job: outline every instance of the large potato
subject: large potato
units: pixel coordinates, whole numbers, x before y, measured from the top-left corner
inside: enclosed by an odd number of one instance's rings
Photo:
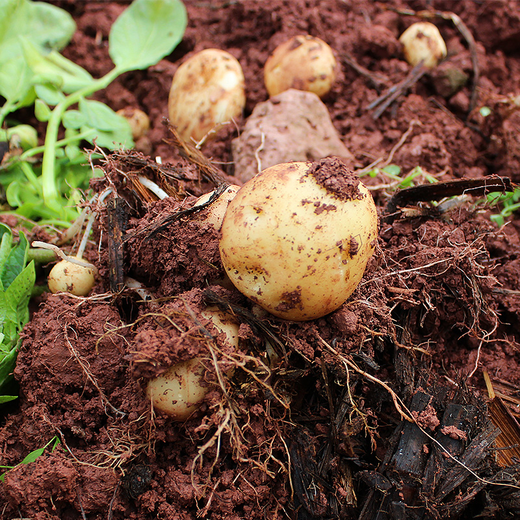
[[[268,92],[271,97],[291,88],[315,93],[320,97],[325,96],[330,90],[335,80],[337,63],[332,50],[329,45],[320,39],[309,35],[300,35],[294,37],[277,47],[267,61],[264,68],[264,81]]]
[[[374,250],[377,236],[377,215],[375,205],[369,191],[349,169],[337,158],[329,158],[313,163],[305,162],[285,163],[268,168],[246,183],[230,203],[224,219],[220,244],[221,259],[229,277],[237,289],[274,315],[291,320],[302,321],[320,317],[338,308],[351,294],[360,282],[367,263]]]
[[[222,50],[216,49],[206,49],[194,55],[178,68],[173,78],[169,96],[168,108],[170,123],[176,127],[179,134],[186,142],[192,139],[199,141],[218,125],[241,116],[245,103],[245,82],[243,72],[239,62],[230,54]]]

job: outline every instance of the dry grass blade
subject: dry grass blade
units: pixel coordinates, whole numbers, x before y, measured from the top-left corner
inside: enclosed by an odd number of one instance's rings
[[[497,450],[497,462],[503,467],[511,466],[520,461],[520,425],[507,408],[500,397],[496,395],[487,371],[484,371],[484,377],[491,401],[487,404],[490,416],[492,422],[501,432],[496,439],[495,443]]]
[[[210,181],[216,186],[226,182],[225,179],[224,172],[214,165],[210,161],[203,153],[194,146],[183,141],[176,130],[175,127],[168,125],[172,137],[170,138],[171,144],[177,148],[181,156],[185,158],[190,162],[198,167],[202,175],[203,179]]]

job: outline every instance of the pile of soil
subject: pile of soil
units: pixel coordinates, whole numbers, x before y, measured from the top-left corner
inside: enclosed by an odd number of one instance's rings
[[[102,163],[106,176],[91,184],[98,194],[113,189],[99,206],[94,238],[86,256],[99,267],[99,277],[90,298],[45,294],[25,329],[15,374],[21,399],[0,409],[0,466],[14,466],[0,481],[0,519],[197,519],[361,519],[514,518],[520,515],[520,459],[512,439],[519,439],[520,220],[513,214],[501,228],[492,222],[482,185],[519,182],[520,114],[518,110],[520,5],[515,1],[430,1],[306,0],[242,1],[186,2],[189,24],[184,38],[173,54],[149,70],[127,73],[96,97],[116,110],[132,105],[147,111],[153,123],[144,152],[118,152]],[[378,244],[360,285],[344,305],[326,317],[306,322],[293,322],[267,315],[226,282],[218,248],[219,232],[204,220],[212,204],[190,211],[195,198],[225,182],[235,183],[232,144],[257,104],[269,99],[262,80],[263,63],[278,44],[299,33],[320,37],[332,46],[340,64],[338,79],[324,101],[340,139],[353,156],[349,168],[358,172],[375,197],[380,219]],[[164,123],[170,82],[177,67],[191,54],[210,46],[227,50],[241,62],[246,79],[247,103],[243,119],[220,130],[215,139],[187,158]],[[72,13],[79,28],[65,54],[97,77],[112,68],[107,49],[108,30],[126,3],[54,1]],[[402,58],[398,37],[422,9],[430,13],[447,43],[448,59],[403,90],[393,103],[377,114],[377,98],[405,79],[412,69]],[[208,392],[199,408],[182,422],[153,409],[146,395],[146,383],[175,363],[199,358]],[[394,194],[405,186],[380,167],[398,164],[402,178],[413,172],[415,184],[439,181],[423,192],[396,199]],[[219,310],[237,327],[238,345],[233,347],[205,312],[208,306]],[[161,201],[137,188],[136,172],[167,188],[170,197]],[[29,453],[47,446],[30,464],[19,464]],[[496,393],[490,402],[484,373]]]

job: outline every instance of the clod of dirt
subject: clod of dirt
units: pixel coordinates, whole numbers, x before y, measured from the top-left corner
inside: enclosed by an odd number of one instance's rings
[[[327,108],[316,94],[290,89],[263,103],[258,104],[247,121],[243,133],[232,142],[233,157],[235,164],[235,176],[245,183],[263,169],[282,163],[294,161],[311,161],[334,155],[342,158],[347,164],[353,166],[354,157],[340,139],[332,123]]]

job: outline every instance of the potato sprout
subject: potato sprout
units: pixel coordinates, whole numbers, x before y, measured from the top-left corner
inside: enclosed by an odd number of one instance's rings
[[[230,185],[209,207],[205,222],[210,224],[218,231],[221,229],[222,223],[230,201],[234,198],[240,187],[236,185]],[[199,197],[193,207],[197,207],[208,202],[215,192],[215,190]]]
[[[403,50],[405,58],[410,65],[414,66],[424,59],[424,66],[428,68],[434,68],[447,54],[447,50],[446,45],[438,29],[434,24],[427,22],[419,22],[412,25],[405,30],[399,39],[403,46]]]
[[[236,288],[256,303],[274,315],[296,321],[311,320],[327,314],[341,306],[356,288],[362,277],[367,263],[374,251],[377,235],[377,213],[372,197],[367,189],[351,171],[337,158],[328,158],[315,163],[303,162],[285,163],[268,168],[246,183],[230,203],[224,219],[220,244],[221,259],[228,275]]]
[[[199,142],[220,124],[240,117],[245,105],[245,82],[243,72],[239,62],[230,54],[222,50],[216,49],[206,49],[194,55],[179,67],[173,78],[169,96],[168,108],[170,123],[176,127],[179,134],[186,142],[192,139]]]
[[[211,387],[204,380],[205,370],[200,356],[191,359],[177,363],[162,374],[148,382],[146,393],[148,397],[152,402],[154,409],[162,411],[178,421],[184,421],[198,408]],[[225,335],[226,342],[238,349],[238,325],[229,314],[223,312],[214,306],[207,308],[201,313],[202,317],[210,319],[217,330]]]
[[[291,88],[312,92],[321,97],[325,96],[330,90],[335,80],[337,63],[332,50],[329,45],[320,39],[309,35],[300,35],[290,39],[276,48],[265,64],[264,73],[264,79],[267,90],[271,97]]]

